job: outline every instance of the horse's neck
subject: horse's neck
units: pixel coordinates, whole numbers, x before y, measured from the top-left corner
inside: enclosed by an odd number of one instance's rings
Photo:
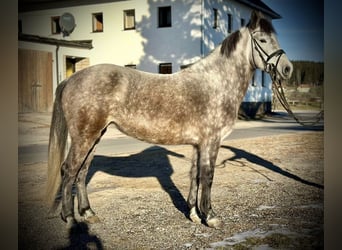
[[[241,44],[236,49],[228,58],[220,53],[220,46],[213,51],[208,56],[201,60],[198,64],[194,65],[194,70],[201,74],[205,73],[208,77],[208,74],[213,79],[212,83],[217,84],[217,81],[221,82],[218,87],[223,88],[230,92],[236,92],[237,95],[242,95],[242,97],[238,96],[240,100],[244,95],[247,90],[249,82],[254,72],[254,70],[251,65],[246,54],[247,52],[245,47],[248,41],[240,40]]]
[[[249,61],[247,56],[245,55],[245,51],[241,50],[241,54],[239,53],[233,53],[230,57],[226,59],[226,67],[228,67],[227,72],[226,87],[228,90],[232,90],[232,88],[237,91],[236,94],[241,102],[246,92],[251,78],[255,71],[255,70],[251,65]]]

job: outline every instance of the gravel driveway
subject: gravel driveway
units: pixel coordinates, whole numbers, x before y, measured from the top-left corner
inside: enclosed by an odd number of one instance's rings
[[[189,187],[189,178],[191,147],[164,147],[154,146],[132,155],[96,155],[88,176],[88,187],[90,203],[102,222],[95,224],[87,224],[81,221],[76,231],[67,231],[57,212],[50,214],[42,201],[46,178],[46,162],[19,166],[19,249],[26,249],[323,249],[323,132],[318,131],[226,141],[222,145],[219,153],[212,192],[212,201],[214,209],[224,222],[223,229],[214,229],[192,223],[186,217],[187,211],[186,200]]]

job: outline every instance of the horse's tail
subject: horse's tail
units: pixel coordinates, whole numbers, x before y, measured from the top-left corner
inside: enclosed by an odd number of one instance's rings
[[[62,95],[66,82],[64,81],[57,86],[52,116],[50,131],[48,151],[48,169],[47,178],[46,201],[51,208],[56,208],[55,203],[56,196],[60,189],[62,179],[61,176],[61,167],[64,160],[66,144],[67,140],[68,132],[66,121],[62,107]]]

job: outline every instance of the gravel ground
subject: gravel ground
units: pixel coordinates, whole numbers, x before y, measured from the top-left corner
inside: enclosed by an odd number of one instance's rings
[[[291,134],[235,140],[224,142],[219,153],[212,192],[212,203],[216,212],[224,222],[222,229],[214,229],[192,223],[186,216],[187,212],[186,199],[188,193],[191,147],[164,147],[152,146],[146,150],[132,155],[96,155],[88,175],[88,187],[90,203],[102,222],[95,224],[85,224],[80,217],[77,230],[68,231],[57,213],[49,213],[42,200],[46,178],[46,163],[41,163],[19,166],[19,249],[26,249],[323,249],[323,136],[323,132],[304,132],[297,134]]]

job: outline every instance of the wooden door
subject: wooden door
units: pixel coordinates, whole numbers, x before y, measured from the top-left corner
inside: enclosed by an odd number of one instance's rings
[[[48,112],[52,111],[53,94],[52,83],[52,53],[43,51],[19,49],[18,54],[18,90],[19,112]]]

